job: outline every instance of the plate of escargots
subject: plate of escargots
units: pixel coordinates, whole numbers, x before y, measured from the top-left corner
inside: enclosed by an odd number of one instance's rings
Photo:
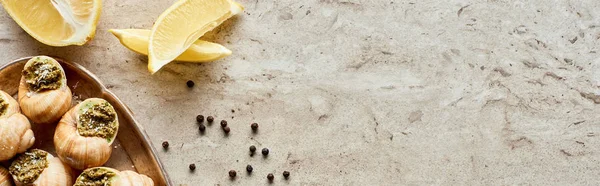
[[[138,186],[173,185],[165,171],[149,138],[142,127],[134,118],[133,113],[90,72],[78,64],[47,56],[36,56],[18,59],[0,67],[0,186],[24,185],[47,186],[85,186],[89,185],[118,186]]]

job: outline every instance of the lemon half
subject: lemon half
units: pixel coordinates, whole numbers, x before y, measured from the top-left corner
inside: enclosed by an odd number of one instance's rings
[[[97,23],[101,12],[101,0],[0,0],[0,2],[8,13],[15,21],[18,25],[34,38],[42,43],[52,46],[83,45],[94,37]]]
[[[207,32],[213,29],[234,15],[244,11],[242,6],[230,0],[180,0],[175,3],[162,14],[159,17],[152,28],[149,45],[149,60],[148,69],[153,74],[165,65],[178,57]]]
[[[232,52],[225,47],[219,44],[201,40],[198,40],[191,45],[191,46],[175,59],[176,61],[195,62],[208,62],[220,59],[224,57],[229,56]],[[141,54],[148,55],[148,46],[149,38],[151,31],[144,29],[110,29],[109,31],[119,39],[122,45],[133,51]]]

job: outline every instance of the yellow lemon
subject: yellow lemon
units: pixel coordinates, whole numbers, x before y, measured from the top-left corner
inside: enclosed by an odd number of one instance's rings
[[[200,40],[198,40],[191,45],[191,46],[175,59],[176,61],[195,62],[208,62],[220,59],[224,57],[228,56],[232,53],[230,50],[219,44]],[[148,55],[148,46],[149,38],[151,31],[144,29],[110,29],[109,31],[119,39],[122,45],[133,51],[141,54]]]
[[[34,38],[42,43],[52,46],[83,45],[94,37],[97,23],[101,12],[101,0],[0,0],[0,2],[8,13],[15,21],[18,25]]]
[[[232,16],[243,11],[242,6],[230,0],[179,0],[160,15],[152,29],[148,48],[149,54],[149,61],[148,68],[151,73],[154,73],[167,64],[178,57],[197,41],[203,35],[216,27]]]

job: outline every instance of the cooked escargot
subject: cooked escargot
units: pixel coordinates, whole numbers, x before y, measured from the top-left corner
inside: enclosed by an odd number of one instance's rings
[[[20,155],[14,160],[9,168],[9,171],[12,176],[13,180],[17,186],[25,185],[44,186],[71,186],[73,183],[73,179],[72,172],[69,166],[65,164],[45,151],[37,149],[32,149]]]
[[[150,178],[148,176],[131,171],[119,171],[111,168],[103,167],[97,167],[93,168],[87,169],[81,173],[75,182],[74,186],[153,186],[154,184],[153,180]]]
[[[91,98],[85,100],[74,107],[66,113],[60,121],[56,129],[54,137],[54,145],[59,158],[72,167],[76,169],[82,170],[87,168],[101,166],[109,159],[112,151],[111,145],[115,140],[119,126],[117,114],[112,105],[103,99],[95,98]]]
[[[34,123],[45,124],[57,121],[70,108],[72,96],[71,91],[67,85],[66,76],[64,71],[58,62],[53,58],[45,56],[37,56],[29,60],[25,65],[19,87],[18,98],[22,112]]]
[[[8,170],[1,166],[0,167],[0,186],[12,186],[12,183],[10,175],[8,171]]]
[[[0,90],[0,161],[8,160],[15,156],[16,154],[24,152],[34,144],[35,140],[33,131],[31,130],[31,126],[28,119],[20,113],[18,103],[11,96]]]

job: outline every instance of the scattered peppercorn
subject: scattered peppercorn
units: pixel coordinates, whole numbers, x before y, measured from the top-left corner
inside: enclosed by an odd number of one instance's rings
[[[195,83],[193,81],[189,80],[188,79],[187,83],[186,83],[189,88],[190,88],[194,87]]]
[[[208,122],[212,123],[214,120],[213,116],[209,116],[206,118]]]
[[[194,164],[190,164],[189,167],[190,170],[193,171],[196,169],[196,165]]]
[[[227,121],[226,120],[222,120],[220,123],[221,127],[226,127],[227,125]]]
[[[246,169],[248,173],[251,173],[253,171],[253,167],[251,165],[247,165]]]
[[[250,152],[253,153],[256,151],[256,147],[253,145],[249,147]]]
[[[229,175],[231,178],[235,178],[237,174],[235,170],[231,170],[229,171]]]
[[[200,132],[205,132],[206,126],[202,124],[200,124],[199,129]]]
[[[198,123],[202,123],[204,120],[204,116],[202,115],[197,115],[196,120]]]
[[[235,110],[233,109],[230,110],[232,111],[230,112],[235,113]]]
[[[164,149],[168,149],[169,145],[168,141],[164,141],[162,144],[162,145]]]
[[[267,176],[267,178],[269,181],[273,181],[274,177],[275,176],[271,173],[270,172]]]
[[[269,154],[269,149],[265,148],[262,149],[262,154],[266,156]]]
[[[256,132],[258,128],[258,124],[256,123],[252,123],[251,125],[251,129],[255,132]]]
[[[290,172],[289,171],[285,171],[284,170],[283,175],[285,178],[286,179],[288,179],[289,175],[290,177]]]
[[[230,128],[226,126],[226,127],[223,128],[224,131],[227,135],[230,131]]]

